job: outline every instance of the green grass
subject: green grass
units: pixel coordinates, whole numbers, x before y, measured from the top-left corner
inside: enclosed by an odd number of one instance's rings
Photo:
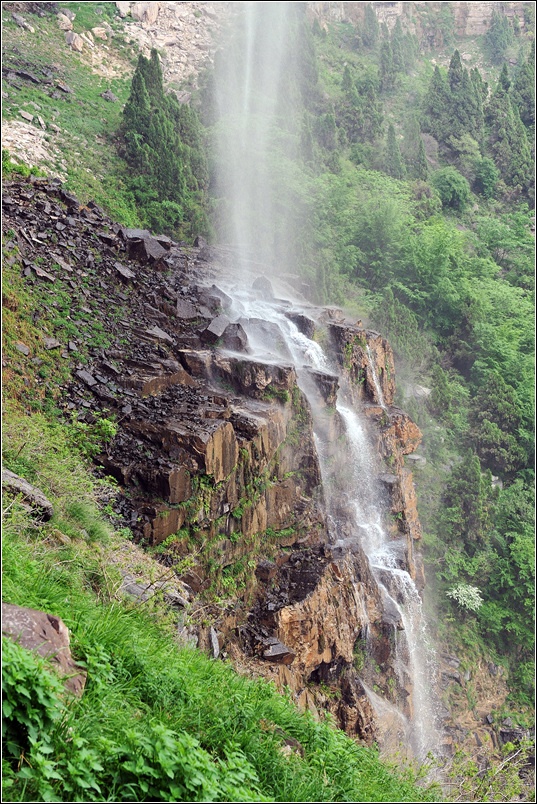
[[[4,33],[4,62],[6,66],[22,61],[29,65],[26,69],[40,77],[42,68],[52,68],[53,81],[60,80],[71,88],[72,93],[58,92],[58,98],[49,97],[55,86],[39,85],[19,79],[15,85],[2,79],[2,90],[8,93],[2,104],[2,120],[21,120],[19,113],[21,109],[41,116],[47,127],[44,143],[51,154],[51,161],[43,166],[52,173],[66,176],[66,188],[74,193],[84,203],[91,199],[104,208],[114,219],[127,225],[136,226],[140,224],[132,196],[125,190],[124,165],[117,153],[115,137],[121,122],[123,105],[128,98],[134,63],[133,55],[119,33],[106,43],[119,65],[120,73],[114,77],[105,77],[93,71],[88,53],[79,54],[68,48],[54,16],[31,17],[35,32],[32,36],[16,26],[7,11],[3,15]],[[75,12],[74,31],[82,32],[101,24],[106,19],[113,22],[114,3],[59,3]],[[105,100],[101,95],[108,88],[120,99],[116,103]],[[100,8],[104,12],[100,15],[96,12]]]

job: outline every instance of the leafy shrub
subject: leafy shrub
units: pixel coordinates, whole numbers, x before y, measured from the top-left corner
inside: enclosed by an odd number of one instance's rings
[[[32,744],[39,742],[48,743],[51,730],[62,715],[64,708],[61,698],[63,686],[59,679],[47,666],[44,660],[6,637],[2,637],[2,686],[3,696],[2,711],[3,715],[2,730],[2,739],[9,754],[17,757]]]
[[[454,167],[445,167],[433,173],[432,178],[432,183],[439,193],[443,207],[448,207],[459,211],[463,211],[469,201],[470,195],[470,187],[467,180]]]

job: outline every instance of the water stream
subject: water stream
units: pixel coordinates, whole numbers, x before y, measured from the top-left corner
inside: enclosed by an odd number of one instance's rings
[[[389,506],[379,476],[382,471],[370,437],[365,416],[351,406],[340,389],[336,407],[346,434],[345,455],[339,466],[325,459],[335,451],[328,441],[313,371],[337,374],[320,345],[305,336],[286,315],[286,303],[252,292],[248,266],[255,262],[268,268],[261,272],[272,279],[294,268],[289,244],[292,240],[279,204],[282,187],[276,181],[280,143],[292,141],[292,126],[284,113],[286,97],[301,81],[295,71],[300,60],[293,58],[297,46],[292,34],[298,27],[302,4],[287,2],[242,2],[242,40],[227,48],[215,77],[217,105],[217,183],[222,199],[218,228],[221,241],[232,245],[235,255],[236,277],[226,289],[234,304],[231,316],[245,328],[252,358],[295,365],[299,385],[311,406],[334,548],[346,549],[359,545],[365,553],[386,606],[395,613],[400,625],[394,628],[396,670],[401,687],[413,690],[404,714],[369,687],[364,687],[379,721],[394,716],[402,741],[412,745],[414,757],[422,758],[438,743],[431,690],[430,668],[420,596],[402,560],[403,546],[400,540],[390,540],[385,523]],[[387,410],[372,356],[368,349],[369,368],[380,405]],[[345,517],[341,514],[337,501],[345,497]]]

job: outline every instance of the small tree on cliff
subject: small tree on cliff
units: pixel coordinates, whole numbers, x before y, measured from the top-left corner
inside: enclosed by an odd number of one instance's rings
[[[130,95],[124,109],[122,130],[125,158],[131,170],[128,182],[134,194],[141,216],[152,229],[186,237],[199,233],[207,233],[208,223],[205,211],[205,199],[208,182],[208,172],[201,134],[201,127],[194,111],[188,107],[180,105],[173,96],[165,96],[162,71],[157,51],[153,49],[149,60],[140,54],[132,82]]]

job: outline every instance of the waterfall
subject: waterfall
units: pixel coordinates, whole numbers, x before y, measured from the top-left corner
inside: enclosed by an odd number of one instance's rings
[[[366,347],[366,351],[368,362],[368,364],[371,374],[378,401],[383,410],[386,410],[386,406],[382,390],[369,345],[367,343]]]
[[[216,98],[219,118],[216,125],[218,165],[217,184],[222,201],[217,227],[221,239],[234,247],[236,274],[226,291],[233,300],[233,309],[226,314],[242,325],[247,334],[250,356],[267,362],[292,363],[296,369],[299,386],[308,399],[312,411],[333,547],[345,551],[358,546],[366,555],[385,606],[395,613],[398,625],[394,625],[395,667],[401,689],[411,688],[405,713],[364,684],[378,719],[396,713],[397,730],[404,742],[412,745],[414,756],[422,760],[437,743],[426,635],[419,593],[401,558],[403,552],[401,540],[390,540],[385,523],[389,505],[378,476],[382,471],[369,434],[365,416],[350,407],[340,389],[335,407],[346,436],[345,455],[335,468],[324,457],[334,451],[328,440],[317,387],[311,371],[337,374],[321,346],[303,334],[285,314],[290,304],[273,298],[270,278],[276,287],[276,277],[289,271],[293,266],[291,222],[281,215],[279,192],[286,190],[277,186],[275,154],[283,160],[283,151],[277,149],[278,135],[288,144],[296,134],[292,113],[286,116],[284,102],[288,88],[295,86],[297,59],[291,57],[299,4],[283,2],[243,3],[242,48],[231,47],[217,63]],[[387,410],[372,356],[368,348],[369,369],[380,405]],[[251,291],[251,268],[265,275],[258,293]],[[344,497],[344,516],[339,504]],[[259,326],[260,321],[272,326]]]

